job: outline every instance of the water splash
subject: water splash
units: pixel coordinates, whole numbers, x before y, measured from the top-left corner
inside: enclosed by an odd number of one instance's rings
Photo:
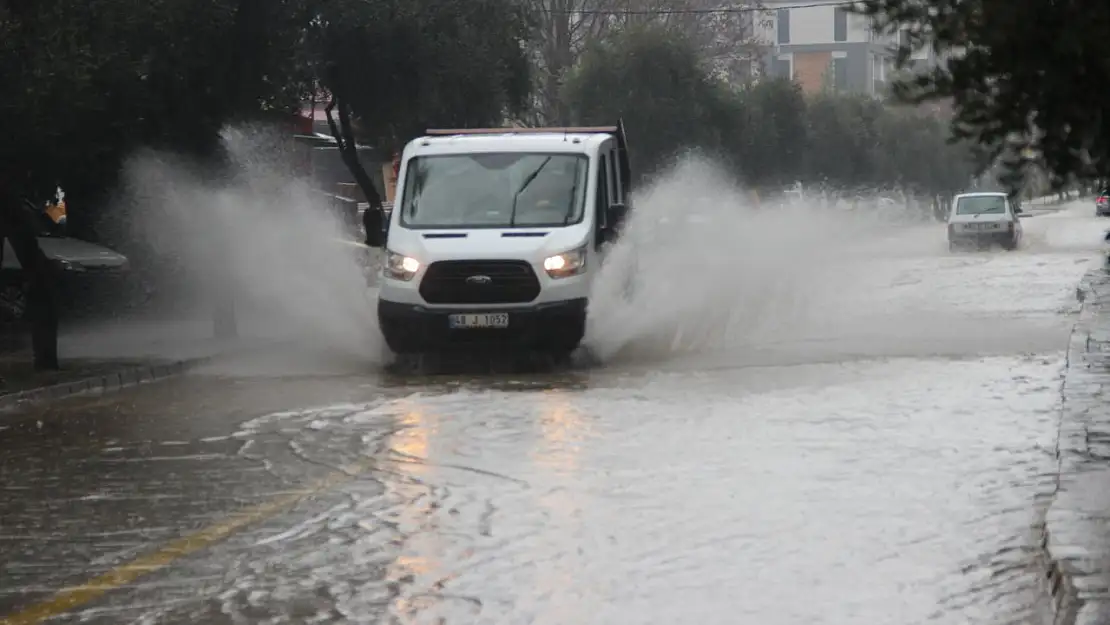
[[[162,260],[172,259],[180,286],[179,298],[184,306],[191,302],[210,302],[223,280],[235,293],[240,328],[246,335],[262,332],[344,356],[380,362],[384,351],[376,323],[374,292],[367,281],[366,252],[351,244],[339,219],[308,181],[293,175],[295,155],[287,137],[258,127],[226,128],[221,138],[231,163],[230,171],[206,172],[168,153],[141,151],[127,162],[124,174],[125,201],[138,208],[130,226]]]
[[[923,213],[906,210],[893,211],[871,197],[862,203],[877,210],[859,210],[860,203],[836,205],[798,195],[786,195],[754,203],[752,195],[733,182],[720,168],[701,158],[689,157],[640,195],[622,241],[614,247],[600,278],[591,305],[591,322],[587,342],[594,353],[604,360],[663,358],[679,353],[702,352],[740,346],[757,337],[785,336],[807,329],[828,314],[830,306],[847,304],[846,293],[859,284],[858,274],[868,266],[860,262],[885,246],[883,237],[922,219]],[[884,252],[904,255],[915,250],[887,246]]]

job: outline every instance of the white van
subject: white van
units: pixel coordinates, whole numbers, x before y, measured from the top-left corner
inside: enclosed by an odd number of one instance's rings
[[[1014,250],[1019,246],[1023,235],[1023,230],[1019,217],[1022,209],[1012,204],[1007,194],[1003,192],[979,192],[956,195],[953,201],[947,224],[950,252],[970,244],[977,246],[997,244],[1008,250]]]
[[[378,318],[386,343],[395,354],[424,353],[455,348],[545,352],[557,357],[569,355],[580,343],[585,332],[590,291],[607,244],[614,240],[626,214],[631,172],[623,124],[610,127],[432,130],[407,145],[402,154],[395,201],[377,242],[370,235],[367,242],[384,249],[383,273],[379,291]]]

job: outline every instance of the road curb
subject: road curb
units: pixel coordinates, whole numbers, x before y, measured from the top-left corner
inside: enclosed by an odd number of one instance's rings
[[[1110,434],[1110,404],[1103,395],[1103,385],[1110,385],[1110,270],[1103,265],[1087,271],[1076,290],[1079,314],[1070,336],[1061,391],[1061,404],[1055,453],[1057,462],[1054,489],[1038,523],[1039,537],[1038,561],[1043,576],[1044,588],[1051,598],[1054,625],[1087,625],[1106,621],[1101,616],[1110,604],[1110,597],[1095,581],[1105,576],[1098,558],[1106,548],[1100,548],[1097,527],[1110,510],[1090,509],[1092,477],[1096,488],[1110,485],[1110,480],[1099,481],[1098,471],[1110,471],[1110,457],[1106,455],[1103,439]]]
[[[1053,625],[1077,625],[1077,616],[1081,602],[1075,582],[1075,572],[1064,559],[1055,557],[1053,543],[1047,523],[1041,523],[1040,550],[1038,560],[1043,572],[1045,589],[1051,598],[1053,617]]]
[[[129,366],[110,373],[62,383],[21,391],[0,396],[0,414],[31,405],[50,402],[81,395],[100,394],[109,393],[177,376],[188,372],[193,369],[228,358],[240,356],[271,347],[277,343],[265,343],[265,344],[225,353],[159,363]]]

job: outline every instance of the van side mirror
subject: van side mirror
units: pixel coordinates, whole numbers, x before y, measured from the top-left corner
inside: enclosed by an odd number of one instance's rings
[[[380,208],[371,208],[366,209],[363,214],[363,224],[366,236],[366,246],[373,248],[381,248],[385,246],[386,238],[386,228],[388,223],[384,218],[384,211]]]

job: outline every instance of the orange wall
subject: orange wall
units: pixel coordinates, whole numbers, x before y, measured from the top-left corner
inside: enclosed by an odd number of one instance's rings
[[[831,52],[806,52],[802,53],[794,52],[794,78],[801,86],[805,93],[815,93],[821,90],[830,71],[832,57]]]

